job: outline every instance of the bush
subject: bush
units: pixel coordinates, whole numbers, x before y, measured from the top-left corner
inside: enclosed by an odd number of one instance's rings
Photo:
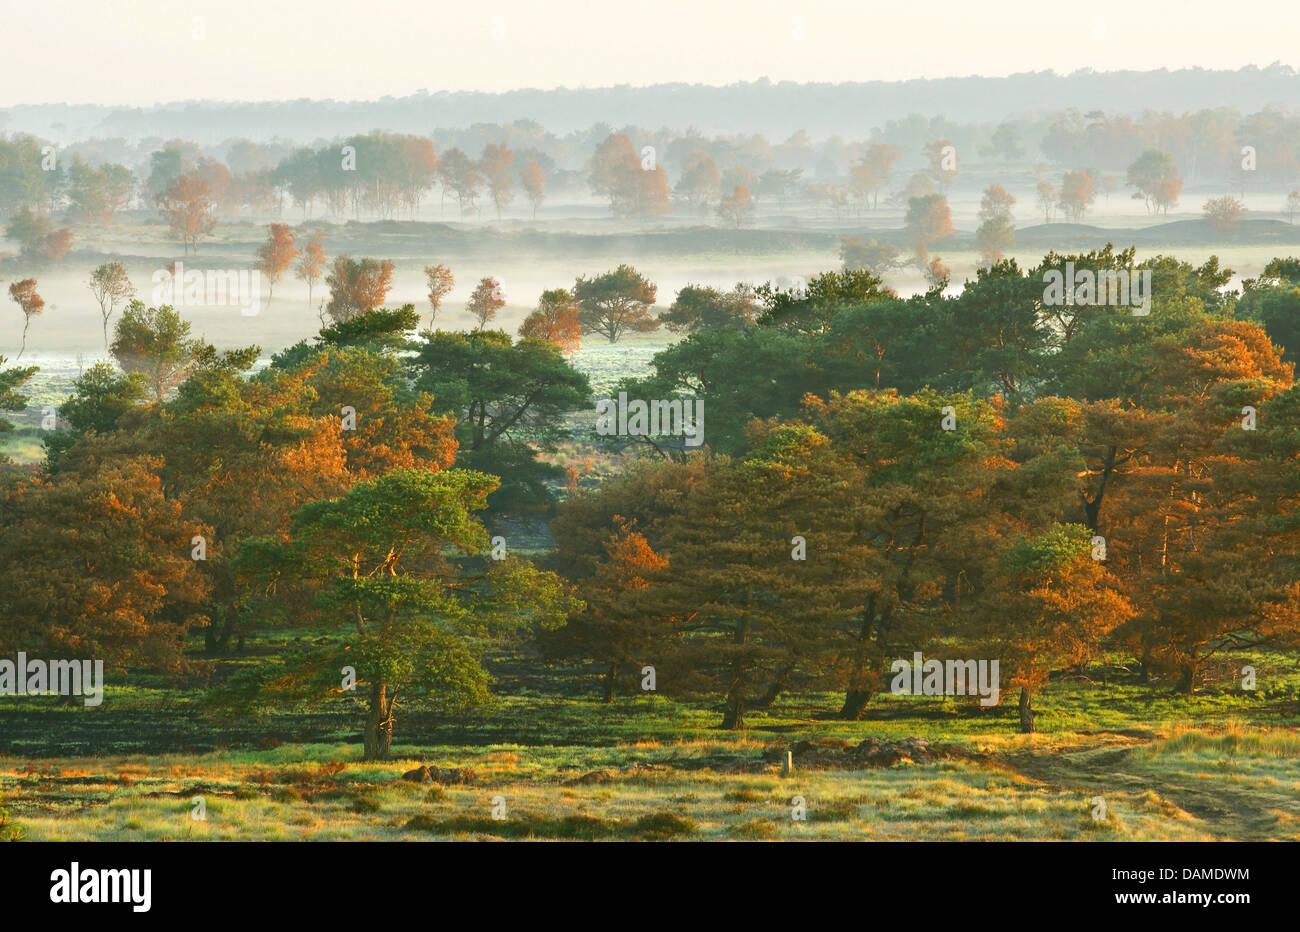
[[[809,814],[810,820],[816,822],[839,822],[848,821],[857,816],[860,803],[857,799],[839,799],[812,808]]]
[[[26,840],[26,830],[10,821],[8,810],[0,804],[0,842],[17,842]]]
[[[692,820],[670,813],[657,813],[644,816],[638,819],[634,825],[635,832],[648,840],[663,840],[677,836],[693,834],[698,830],[697,824]]]
[[[619,823],[576,813],[556,820],[538,816],[524,816],[506,820],[496,820],[481,816],[456,816],[441,820],[425,815],[414,816],[404,825],[407,829],[447,835],[474,833],[510,838],[542,838],[592,840],[613,837],[621,832]]]
[[[753,840],[772,838],[778,833],[775,825],[771,820],[759,818],[751,820],[736,826],[731,832],[732,837]]]

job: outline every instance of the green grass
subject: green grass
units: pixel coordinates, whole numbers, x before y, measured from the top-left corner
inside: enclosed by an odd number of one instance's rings
[[[873,699],[862,722],[835,719],[842,697],[831,692],[782,696],[772,708],[747,713],[744,733],[719,733],[720,709],[717,703],[685,703],[657,694],[620,695],[609,705],[599,699],[598,670],[578,665],[543,666],[517,652],[502,649],[489,658],[497,701],[493,707],[461,716],[447,716],[414,698],[398,704],[395,738],[398,747],[508,747],[561,749],[577,761],[584,749],[695,741],[734,743],[758,756],[765,748],[807,739],[859,741],[870,734],[892,739],[911,736],[978,747],[997,747],[1019,740],[1014,695],[989,710],[962,698],[881,695]],[[195,669],[185,677],[108,670],[102,706],[59,705],[54,697],[0,697],[0,751],[20,756],[235,751],[298,744],[350,744],[358,742],[365,713],[363,697],[350,696],[257,709],[253,713],[218,718],[204,700],[205,690],[249,666],[270,661],[323,633],[302,628],[251,641],[247,653],[208,659],[196,641],[187,654]],[[1256,651],[1222,661],[1223,678],[1188,696],[1159,681],[1144,686],[1115,663],[1088,669],[1086,678],[1055,679],[1035,701],[1040,734],[1027,739],[1047,745],[1076,745],[1096,742],[1150,740],[1189,724],[1218,729],[1245,722],[1256,728],[1294,726],[1300,716],[1300,678],[1293,655]],[[1248,662],[1258,668],[1259,690],[1243,693],[1226,673]]]
[[[360,761],[361,704],[354,699],[270,710],[263,716],[222,723],[209,718],[191,681],[132,675],[129,686],[111,685],[100,708],[60,707],[45,699],[0,700],[0,729],[7,751],[0,759],[0,791],[11,819],[34,840],[113,839],[407,840],[464,838],[646,840],[952,839],[1121,840],[1300,839],[1300,740],[1292,657],[1256,653],[1251,657],[1268,689],[1245,695],[1226,681],[1189,696],[1135,682],[1116,667],[1090,669],[1087,679],[1057,679],[1038,698],[1040,733],[1018,735],[1013,701],[991,710],[956,700],[885,696],[874,699],[863,722],[831,718],[839,697],[829,693],[786,697],[770,709],[749,715],[744,732],[718,732],[716,703],[677,703],[663,696],[621,696],[609,705],[597,700],[591,671],[576,666],[540,669],[506,653],[493,659],[500,702],[493,710],[451,720],[412,703],[399,710],[392,761]],[[782,770],[763,755],[803,740],[857,741],[913,735],[966,747],[978,757],[859,770]],[[471,768],[477,776],[469,785],[429,786],[401,781],[400,774],[420,764]],[[211,682],[254,658],[217,661],[194,675]],[[1105,798],[1108,818],[1098,823],[1091,815],[1095,796]],[[204,798],[206,820],[191,819],[195,796]],[[506,819],[493,819],[493,799],[505,797]],[[260,644],[264,656],[286,648],[290,640]],[[803,797],[807,819],[795,819],[795,797]],[[595,770],[598,781],[572,782]]]
[[[1023,776],[1003,762],[947,762],[939,765],[759,775],[680,768],[669,764],[717,752],[718,743],[683,742],[665,747],[586,749],[422,749],[418,755],[382,763],[360,763],[355,746],[308,745],[257,752],[71,759],[56,762],[9,758],[0,761],[0,783],[11,811],[33,839],[172,840],[229,839],[405,840],[469,838],[647,840],[797,840],[801,839],[952,840],[1036,839],[1197,840],[1236,836],[1223,831],[1234,820],[1202,818],[1184,810],[1173,797],[1146,787],[1110,789],[1105,822],[1093,820],[1090,791]],[[471,765],[481,774],[474,785],[442,787],[440,794],[398,779],[404,769],[430,757]],[[1277,807],[1254,815],[1268,823],[1264,837],[1300,840],[1300,776],[1291,767],[1289,797],[1279,793]],[[564,765],[578,755],[582,767],[614,769],[618,777],[611,783],[582,787],[564,787]],[[1161,772],[1167,777],[1192,778],[1200,762],[1170,745],[1161,751]],[[1262,794],[1270,788],[1238,773],[1215,774],[1212,786]],[[1231,742],[1224,733],[1185,732],[1170,741]],[[1263,745],[1256,751],[1238,748],[1238,761],[1248,768],[1273,754]],[[632,756],[659,764],[647,773],[625,769]],[[196,795],[205,798],[206,820],[192,819]],[[505,797],[505,819],[492,818],[496,797]],[[796,819],[795,796],[804,798],[807,820]],[[344,769],[318,766],[329,759],[346,761]]]

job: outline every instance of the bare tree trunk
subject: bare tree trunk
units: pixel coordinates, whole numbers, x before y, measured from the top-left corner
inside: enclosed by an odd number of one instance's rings
[[[1019,698],[1019,710],[1020,732],[1026,734],[1032,733],[1036,731],[1033,712],[1031,705],[1032,693],[1028,687],[1021,687]]]

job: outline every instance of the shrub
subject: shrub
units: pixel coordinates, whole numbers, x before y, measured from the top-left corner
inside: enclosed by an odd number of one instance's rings
[[[731,830],[731,835],[736,838],[755,840],[774,837],[778,833],[775,825],[771,820],[759,818],[748,821],[737,826]]]
[[[10,821],[9,812],[0,804],[0,842],[16,842],[26,840],[26,830],[20,826]]]
[[[839,799],[812,808],[809,814],[811,822],[841,822],[850,820],[858,815],[859,801],[855,799]]]
[[[648,840],[663,840],[677,836],[693,834],[698,830],[697,824],[692,820],[670,813],[656,813],[640,817],[634,824],[634,831]]]
[[[476,833],[511,838],[545,838],[591,840],[613,837],[621,832],[619,823],[585,815],[576,814],[557,819],[535,816],[523,816],[507,820],[496,820],[481,816],[456,816],[441,820],[425,815],[413,816],[405,825],[406,829],[451,835],[465,833]]]

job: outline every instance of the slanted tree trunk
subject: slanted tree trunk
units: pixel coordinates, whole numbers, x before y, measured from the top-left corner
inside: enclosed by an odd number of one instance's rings
[[[864,688],[860,689],[851,688],[846,691],[845,698],[837,717],[848,720],[856,721],[861,719],[872,696],[872,691]]]
[[[364,738],[364,760],[370,761],[387,759],[390,753],[393,727],[393,709],[396,699],[396,689],[390,694],[385,683],[380,682],[372,685],[370,706]]]
[[[1115,469],[1116,464],[1117,448],[1109,445],[1103,464],[1096,492],[1091,499],[1080,493],[1084,503],[1086,525],[1092,533],[1097,534],[1100,521],[1100,513],[1109,480]]]
[[[1019,698],[1019,710],[1020,732],[1026,734],[1035,732],[1034,714],[1031,705],[1032,694],[1030,688],[1021,686]]]
[[[763,692],[750,704],[750,708],[769,708],[787,685],[794,668],[792,664],[786,664],[778,667],[771,680]]]
[[[861,718],[873,692],[867,687],[866,673],[868,648],[872,631],[871,620],[874,614],[875,600],[873,596],[863,614],[854,654],[853,665],[843,703],[838,713],[838,718],[856,721]]]

